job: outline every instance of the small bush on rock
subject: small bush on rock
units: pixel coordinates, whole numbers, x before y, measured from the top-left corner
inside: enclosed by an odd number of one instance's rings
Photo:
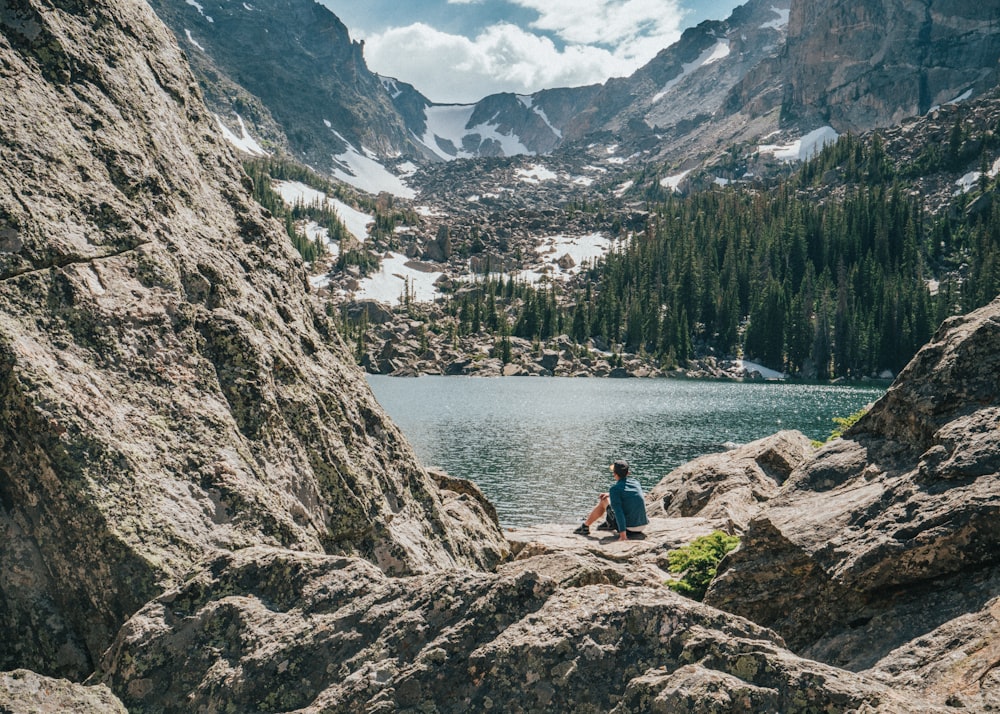
[[[813,445],[818,448],[829,442],[842,437],[845,432],[862,418],[869,410],[872,405],[868,405],[845,417],[833,417],[832,420],[837,426],[831,432],[830,436],[824,441],[813,441]]]
[[[711,534],[694,539],[689,545],[670,551],[667,556],[669,572],[682,575],[679,579],[668,581],[667,586],[681,594],[699,601],[703,599],[709,585],[716,574],[718,564],[727,553],[735,549],[739,544],[740,540],[738,536],[732,536],[720,531],[716,531]]]

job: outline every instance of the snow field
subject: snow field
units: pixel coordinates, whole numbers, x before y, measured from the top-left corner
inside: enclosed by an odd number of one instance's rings
[[[401,304],[408,282],[410,292],[416,302],[431,302],[440,294],[434,283],[444,274],[440,272],[429,272],[421,267],[425,265],[411,260],[404,255],[388,251],[382,258],[378,272],[361,280],[359,289],[355,293],[355,299],[373,300],[393,305]]]
[[[682,66],[681,72],[675,77],[667,82],[660,91],[652,98],[651,103],[655,104],[665,97],[678,83],[701,67],[709,65],[722,59],[730,54],[730,45],[728,40],[720,39],[716,44],[706,50],[695,60]]]
[[[374,216],[364,213],[345,204],[337,199],[329,197],[323,192],[319,191],[300,182],[288,181],[277,181],[272,185],[289,207],[294,206],[300,201],[307,206],[316,203],[334,211],[351,234],[361,242],[366,241],[368,234],[368,224],[374,223]]]
[[[508,156],[527,154],[533,155],[517,136],[500,133],[497,125],[485,123],[474,126],[468,126],[476,105],[431,105],[425,111],[426,131],[423,137],[416,138],[444,161],[459,158],[469,158],[473,155],[461,149],[465,136],[478,135],[481,141],[492,140],[500,144],[504,154]],[[441,146],[438,139],[451,143],[456,153],[452,153]]]
[[[361,153],[347,141],[347,152],[335,155],[333,159],[337,164],[333,171],[335,177],[351,186],[375,195],[385,192],[400,198],[414,198],[416,193],[402,178],[394,174],[367,152]]]
[[[741,359],[735,361],[738,369],[745,369],[748,373],[754,371],[759,372],[764,379],[784,379],[788,376],[781,372],[770,369],[759,364]]]
[[[760,145],[757,150],[763,154],[773,154],[775,158],[781,161],[805,161],[813,157],[826,145],[836,142],[839,136],[831,126],[825,126],[811,132],[800,139],[784,145]]]
[[[237,137],[223,122],[219,115],[215,114],[216,121],[226,141],[241,151],[256,156],[267,156],[270,154],[260,146],[247,130],[245,124],[240,115],[236,115],[240,128],[241,136]]]

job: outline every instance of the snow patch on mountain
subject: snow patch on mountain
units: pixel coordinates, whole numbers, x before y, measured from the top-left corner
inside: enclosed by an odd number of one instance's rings
[[[539,107],[534,106],[534,97],[530,95],[516,95],[517,97],[526,108],[532,111],[539,116],[556,137],[562,140],[562,131],[553,125],[544,111]]]
[[[390,77],[386,77],[381,75],[377,75],[382,84],[383,87],[389,95],[391,99],[395,100],[402,94],[402,90],[399,87],[396,79]]]
[[[761,29],[768,29],[781,30],[787,26],[789,22],[790,10],[771,6],[771,11],[778,15],[777,19],[768,22],[761,25]]]
[[[343,141],[347,148],[345,152],[334,156],[335,166],[332,174],[340,180],[363,191],[374,194],[385,192],[401,198],[415,198],[416,192],[400,177],[393,173],[377,160],[376,155],[363,147],[361,151],[357,149],[340,134],[334,130],[335,135]]]
[[[977,186],[982,176],[982,172],[977,170],[968,173],[956,181],[956,184],[959,188],[959,192],[963,193],[967,193]],[[1000,173],[1000,159],[996,159],[987,173],[987,177],[994,178]]]
[[[961,103],[968,100],[973,94],[973,90],[974,89],[970,88],[964,92],[947,103],[949,105],[953,105]]]
[[[473,113],[476,109],[476,105],[430,105],[425,111],[426,130],[424,135],[416,138],[442,159],[472,158],[478,154],[474,151],[470,152],[464,149],[467,139],[474,143],[477,150],[483,141],[493,141],[499,144],[505,156],[526,155],[535,155],[521,141],[516,135],[500,133],[498,125],[485,123],[474,126],[469,126]]]
[[[420,168],[414,163],[410,161],[406,161],[396,166],[396,170],[401,177],[409,177],[415,174]]]
[[[825,126],[811,132],[798,140],[782,145],[760,145],[757,150],[762,154],[773,154],[775,158],[781,161],[804,161],[810,159],[828,144],[835,143],[839,137],[836,131],[830,126]]]
[[[330,237],[328,229],[319,225],[314,221],[309,220],[305,222],[303,229],[307,237],[314,242],[320,242],[325,246],[328,256],[335,258],[340,254],[340,247],[339,242]]]
[[[665,177],[660,180],[660,185],[673,191],[678,191],[680,183],[685,179],[690,172],[690,169],[675,175]]]
[[[587,235],[570,236],[562,234],[543,237],[535,248],[539,258],[539,263],[529,269],[512,271],[508,274],[492,272],[486,277],[503,282],[509,277],[520,283],[536,285],[544,281],[548,282],[565,279],[582,271],[585,266],[606,256],[612,247],[612,240],[598,231]],[[471,282],[482,279],[482,275],[465,275],[458,279],[464,282]],[[559,263],[568,255],[572,260],[572,265],[563,268]]]
[[[740,359],[735,361],[737,370],[744,370],[749,374],[756,372],[760,374],[763,379],[768,380],[782,380],[787,378],[787,374],[773,370],[757,363]]]
[[[440,295],[435,283],[444,273],[428,269],[428,265],[409,259],[404,255],[388,251],[382,258],[379,271],[361,281],[359,289],[355,293],[355,299],[367,299],[394,305],[402,304],[407,290],[415,302],[431,302]]]
[[[334,211],[340,220],[351,234],[361,242],[365,241],[368,236],[368,225],[374,222],[374,216],[357,210],[332,197],[303,183],[292,181],[274,181],[273,188],[290,208],[300,203],[306,206],[317,205]]]
[[[967,193],[977,186],[977,184],[982,175],[981,171],[975,171],[967,173],[955,182],[959,189],[956,193]]]
[[[614,192],[617,197],[622,197],[628,190],[634,186],[634,180],[628,180],[617,187]]]
[[[702,52],[694,61],[684,64],[679,74],[667,82],[661,90],[650,101],[655,104],[665,97],[673,88],[685,78],[700,68],[721,60],[730,55],[730,44],[728,40],[719,38],[716,44]]]
[[[195,40],[193,38],[191,34],[190,30],[186,29],[184,31],[187,38],[190,43],[198,49],[203,52],[205,52],[205,48],[201,45]]]
[[[549,169],[539,164],[535,164],[525,168],[520,168],[515,171],[515,175],[518,180],[524,183],[533,184],[537,185],[544,181],[557,179],[558,175]]]
[[[208,22],[212,23],[214,22],[213,18],[205,14],[204,11],[203,6],[194,0],[186,0],[186,3],[191,6],[195,7],[198,11]]]
[[[219,115],[215,114],[216,121],[222,132],[225,140],[242,152],[257,156],[267,156],[270,154],[261,147],[259,143],[250,135],[241,116],[237,114],[236,117],[240,127],[241,136],[237,137],[223,122]]]
[[[556,235],[545,237],[535,249],[538,254],[543,257],[545,263],[555,268],[559,274],[569,275],[580,271],[584,263],[591,263],[607,254],[611,246],[611,239],[599,232],[579,236]],[[576,265],[567,269],[563,269],[558,266],[558,261],[568,254]]]

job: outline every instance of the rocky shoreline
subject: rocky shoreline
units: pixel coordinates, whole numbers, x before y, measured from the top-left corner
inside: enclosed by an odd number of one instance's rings
[[[592,339],[581,345],[565,334],[543,343],[512,336],[507,338],[509,350],[506,362],[501,357],[504,348],[500,339],[487,336],[450,337],[442,332],[429,329],[427,319],[407,315],[402,309],[393,310],[375,301],[347,305],[344,311],[356,316],[364,312],[368,326],[362,351],[354,350],[358,363],[367,373],[400,377],[437,376],[520,377],[524,376],[595,378],[672,378],[732,381],[804,381],[801,376],[781,373],[731,355],[721,356],[705,355],[689,360],[687,365],[665,368],[649,355],[619,352],[607,344]],[[890,384],[893,375],[886,373],[859,379],[860,383]],[[842,378],[831,383],[843,383]]]

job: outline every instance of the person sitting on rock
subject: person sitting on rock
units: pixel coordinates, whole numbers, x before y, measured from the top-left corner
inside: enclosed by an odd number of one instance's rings
[[[600,494],[598,503],[582,524],[573,532],[580,535],[589,535],[591,525],[605,515],[607,520],[597,529],[616,531],[620,540],[626,540],[630,537],[637,538],[642,530],[648,523],[643,490],[641,485],[637,479],[629,476],[630,471],[628,461],[622,459],[614,462],[610,467],[616,481],[607,493]]]

